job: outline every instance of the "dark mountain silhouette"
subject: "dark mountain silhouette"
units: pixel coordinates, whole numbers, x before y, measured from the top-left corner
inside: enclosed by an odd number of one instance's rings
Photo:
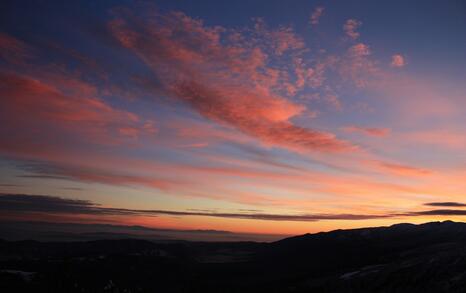
[[[99,224],[91,223],[87,224],[79,223],[64,223],[21,221],[0,221],[0,239],[14,241],[32,239],[46,242],[55,241],[84,241],[133,238],[157,241],[166,240],[210,241],[218,242],[221,241],[248,241],[269,242],[284,238],[284,235],[263,234],[241,233],[234,233],[229,231],[213,230],[190,230],[162,229],[152,228],[141,226],[130,226],[106,224]]]
[[[466,223],[444,222],[427,223],[421,225],[401,224],[385,227],[344,230],[297,236],[270,243],[242,242],[219,242],[153,241],[129,239],[70,242],[0,241],[0,291],[5,292],[465,292],[466,284]]]

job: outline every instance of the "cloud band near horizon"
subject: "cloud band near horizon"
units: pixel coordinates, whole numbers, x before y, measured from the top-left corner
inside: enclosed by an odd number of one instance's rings
[[[425,215],[451,216],[458,215],[466,215],[466,210],[458,210],[442,209],[418,211],[403,213],[371,214],[324,214],[320,213],[312,214],[272,214],[255,212],[251,213],[246,211],[238,213],[192,210],[179,211],[173,210],[143,209],[131,209],[104,207],[87,200],[69,199],[55,196],[41,195],[15,194],[5,194],[0,194],[0,211],[6,215],[10,213],[65,214],[78,214],[98,216],[164,216],[193,216],[259,220],[272,221],[294,221],[303,222],[327,220],[361,220],[387,218],[420,216]],[[448,202],[444,203],[427,203],[424,205],[437,206],[466,206],[466,204]]]

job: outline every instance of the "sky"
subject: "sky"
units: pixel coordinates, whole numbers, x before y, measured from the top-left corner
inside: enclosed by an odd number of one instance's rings
[[[417,223],[450,219],[458,221],[466,220],[466,4],[460,0],[396,1],[258,1],[3,1],[0,5],[0,207],[2,219],[134,225],[172,229],[225,230],[246,233],[296,234],[346,228],[388,225],[401,222]]]

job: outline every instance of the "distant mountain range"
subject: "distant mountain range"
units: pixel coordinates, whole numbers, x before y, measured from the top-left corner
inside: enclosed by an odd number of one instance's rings
[[[87,241],[109,239],[124,239],[129,238],[162,241],[161,240],[205,241],[248,241],[267,242],[274,241],[285,238],[290,235],[270,234],[238,233],[234,232],[217,230],[184,230],[153,228],[141,226],[130,226],[106,224],[61,223],[30,221],[0,221],[0,239],[13,241],[26,240],[51,241]]]
[[[0,291],[5,292],[466,292],[466,223],[446,221],[428,223],[419,225],[401,224],[385,227],[342,230],[297,236],[269,243],[247,242],[209,242],[165,241],[134,239],[105,240],[72,242],[0,241]]]

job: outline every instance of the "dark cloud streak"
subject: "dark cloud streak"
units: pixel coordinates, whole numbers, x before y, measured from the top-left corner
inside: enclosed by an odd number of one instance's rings
[[[415,216],[427,215],[442,216],[462,216],[466,215],[466,210],[461,210],[443,209],[438,209],[434,210],[429,210],[417,212],[414,212],[408,215]]]
[[[466,207],[466,205],[465,203],[453,202],[429,202],[431,203],[426,203],[423,205],[430,206],[447,207]]]
[[[347,214],[343,213],[339,214],[324,213],[308,214],[272,214],[251,210],[242,210],[238,212],[219,212],[212,210],[206,210],[190,209],[182,211],[153,209],[132,209],[103,207],[88,200],[70,199],[54,196],[0,193],[0,212],[5,215],[9,213],[22,214],[27,214],[36,213],[50,215],[65,215],[76,214],[98,216],[143,216],[156,217],[161,215],[178,217],[189,216],[195,216],[238,219],[246,219],[272,221],[286,221],[309,222],[325,220],[361,220],[402,217],[431,216],[462,216],[466,215],[466,210],[450,209],[440,209],[408,212],[404,213],[368,214]],[[437,206],[463,206],[462,204],[453,202],[444,202],[442,203],[427,203],[424,205]]]
[[[99,206],[90,201],[86,200],[67,199],[53,196],[17,194],[0,194],[0,211],[4,212],[27,213],[64,214],[74,213],[75,214],[84,214],[98,216],[103,216],[107,215],[116,216],[156,216],[160,215],[175,216],[200,216],[224,218],[264,220],[271,221],[308,221],[331,220],[360,220],[382,218],[390,217],[390,215],[370,215],[348,214],[272,214],[252,212],[228,213],[187,210],[188,211],[179,211],[151,209],[143,210],[135,209],[113,208]]]

